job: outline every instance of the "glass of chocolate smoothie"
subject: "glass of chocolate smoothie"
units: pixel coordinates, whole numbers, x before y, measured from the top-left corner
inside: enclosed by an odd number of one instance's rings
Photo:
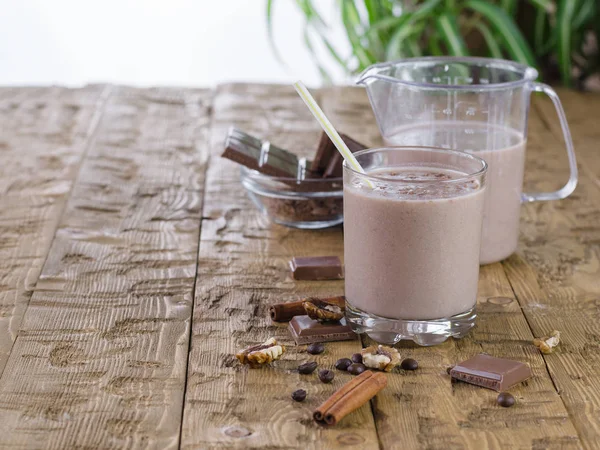
[[[484,160],[468,153],[430,147],[391,147],[365,150],[354,154],[366,173],[357,172],[344,163],[344,231],[346,318],[356,333],[366,333],[377,342],[394,343],[405,338],[422,345],[432,345],[444,342],[449,336],[462,337],[474,326],[479,268],[479,260],[487,166]]]

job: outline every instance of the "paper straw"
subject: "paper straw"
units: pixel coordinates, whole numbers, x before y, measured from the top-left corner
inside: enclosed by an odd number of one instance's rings
[[[315,100],[301,81],[297,81],[294,85],[297,92],[333,143],[337,149],[346,161],[348,165],[356,171],[365,174],[364,170],[331,123],[327,118]],[[366,180],[368,184],[372,187],[372,185],[369,180]]]

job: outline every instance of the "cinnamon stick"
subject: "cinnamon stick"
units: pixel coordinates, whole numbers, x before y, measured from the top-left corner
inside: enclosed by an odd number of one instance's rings
[[[303,299],[299,301],[274,304],[269,309],[269,313],[272,320],[276,322],[288,322],[295,316],[305,315],[307,314],[302,302],[308,299]],[[345,297],[341,296],[331,297],[321,299],[326,302],[336,304],[341,308],[345,308]]]
[[[289,322],[294,316],[301,315],[307,315],[303,305],[303,300],[299,301],[291,302],[275,304],[271,306],[269,310],[270,314],[272,320],[276,322]]]
[[[387,377],[382,373],[377,373],[367,370],[346,384],[336,392],[320,406],[314,412],[313,417],[316,422],[325,425],[336,425],[341,419],[367,402],[372,398],[387,385]]]

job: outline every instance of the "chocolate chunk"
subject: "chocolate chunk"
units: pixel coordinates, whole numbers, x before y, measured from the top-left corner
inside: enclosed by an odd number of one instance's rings
[[[295,257],[289,262],[293,277],[296,280],[326,280],[343,279],[344,275],[342,265],[338,256],[323,256],[319,257]]]
[[[401,368],[405,370],[416,370],[418,367],[418,363],[415,359],[409,358],[407,358],[403,360],[401,364]]]
[[[331,370],[325,369],[323,369],[318,372],[318,376],[320,380],[324,383],[330,383],[334,378],[335,374]]]
[[[340,370],[347,371],[348,367],[352,364],[352,361],[348,358],[342,358],[337,361],[336,361],[335,365],[336,369]]]
[[[361,363],[354,363],[349,366],[348,366],[347,370],[350,374],[355,375],[359,375],[365,371],[367,369],[365,365]]]
[[[314,344],[310,344],[307,348],[307,353],[315,355],[323,353],[325,348],[323,343],[312,343]]]
[[[301,374],[311,374],[317,367],[317,363],[313,361],[314,362],[307,362],[302,364],[298,366],[298,372]]]
[[[339,152],[333,143],[329,138],[325,132],[322,132],[318,146],[317,152],[313,160],[310,171],[316,176],[331,177],[342,177],[342,163],[343,159]],[[342,139],[353,153],[360,150],[367,148],[367,147],[344,134],[340,133]]]
[[[300,402],[304,401],[307,395],[307,394],[306,390],[302,389],[298,389],[292,393],[292,399],[295,401]]]
[[[499,394],[497,398],[497,402],[500,406],[505,407],[512,407],[515,403],[515,399],[513,395],[507,392],[503,392]]]
[[[361,353],[356,353],[352,355],[351,360],[355,363],[362,363],[363,361],[363,357]]]
[[[502,391],[531,377],[531,370],[528,365],[520,362],[506,359],[497,358],[484,354],[479,354],[468,360],[458,364],[451,369],[450,374],[453,378],[462,381],[498,391]]]
[[[297,178],[302,167],[306,165],[306,161],[300,159],[294,154],[271,144],[267,141],[262,141],[233,127],[229,131],[226,139],[224,152],[221,157],[226,158],[252,169],[268,175],[279,177]]]
[[[356,339],[356,335],[351,328],[346,322],[345,318],[338,322],[321,323],[306,316],[296,316],[289,322],[288,327],[297,345],[319,342],[326,342]]]

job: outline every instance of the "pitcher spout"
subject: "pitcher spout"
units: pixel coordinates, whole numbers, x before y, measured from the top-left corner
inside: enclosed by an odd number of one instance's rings
[[[368,86],[376,81],[384,81],[388,83],[398,83],[400,80],[389,75],[390,69],[394,66],[389,63],[381,63],[369,67],[362,72],[358,77],[356,84],[363,86]]]
[[[363,86],[367,86],[375,81],[380,80],[391,82],[393,81],[393,78],[386,76],[380,73],[385,69],[379,65],[374,65],[364,70],[358,77],[356,84]]]

